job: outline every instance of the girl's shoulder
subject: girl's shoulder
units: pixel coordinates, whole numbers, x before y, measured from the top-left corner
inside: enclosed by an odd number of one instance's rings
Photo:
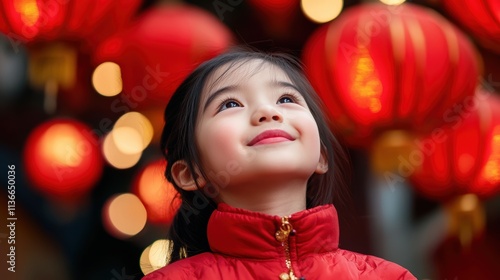
[[[182,280],[205,279],[266,279],[272,276],[277,276],[282,267],[282,260],[261,260],[226,257],[218,254],[208,253],[203,253],[176,262],[168,265],[145,276],[142,280],[164,280],[171,279]],[[397,264],[375,256],[358,253],[342,249],[336,249],[335,251],[322,254],[315,254],[305,257],[302,261],[302,269],[304,274],[316,279],[315,277],[322,277],[322,279],[330,279],[351,277],[353,279],[385,279],[412,280],[416,279],[409,271]]]
[[[342,249],[338,249],[336,253],[338,257],[337,261],[344,262],[345,266],[360,272],[365,275],[370,276],[369,279],[409,279],[407,280],[417,279],[408,270],[396,263],[372,255],[368,255]]]
[[[188,258],[177,261],[164,267],[154,271],[144,276],[141,280],[156,280],[177,279],[175,280],[199,279],[199,273],[205,274],[206,272],[201,272],[199,268],[207,269],[209,270],[217,266],[214,265],[216,261],[213,253],[203,253]]]

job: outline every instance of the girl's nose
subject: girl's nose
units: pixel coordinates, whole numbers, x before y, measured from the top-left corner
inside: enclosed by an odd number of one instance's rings
[[[281,113],[274,106],[268,105],[262,105],[256,110],[252,116],[252,124],[257,125],[272,121],[283,122],[283,117]]]

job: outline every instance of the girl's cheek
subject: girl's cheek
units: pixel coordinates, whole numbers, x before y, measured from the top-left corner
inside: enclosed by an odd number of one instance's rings
[[[235,147],[235,145],[238,145],[238,140],[242,132],[240,126],[237,122],[233,122],[229,121],[217,121],[219,122],[209,124],[204,130],[203,135],[200,135],[199,140],[202,141],[208,141],[205,143],[213,148],[217,148],[221,151],[227,150]]]

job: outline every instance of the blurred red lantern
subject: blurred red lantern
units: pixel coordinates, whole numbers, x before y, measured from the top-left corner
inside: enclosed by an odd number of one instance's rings
[[[176,212],[180,205],[181,201],[176,190],[171,183],[167,181],[164,175],[166,164],[165,160],[157,160],[150,163],[140,171],[134,182],[133,191],[143,203],[146,208],[148,220],[154,223],[163,224],[169,224],[171,223]]]
[[[409,4],[394,6],[388,6],[381,4],[368,4],[357,6],[343,12],[338,19],[319,28],[308,41],[303,54],[306,71],[313,85],[328,108],[329,114],[350,144],[366,147],[383,132],[396,129],[418,133],[427,131],[443,123],[443,113],[465,97],[473,95],[479,73],[476,53],[473,47],[463,34],[445,19],[432,10]]]
[[[443,0],[443,5],[446,11],[462,25],[466,29],[471,32],[471,35],[476,38],[484,46],[495,51],[500,52],[500,1],[496,0]]]
[[[32,86],[43,90],[45,95],[44,105],[46,113],[51,114],[56,111],[57,97],[61,89],[71,91],[71,98],[64,98],[68,102],[76,102],[80,105],[86,102],[84,95],[74,94],[82,91],[81,84],[75,85],[85,79],[82,72],[82,61],[76,58],[88,56],[91,51],[100,42],[124,26],[140,6],[142,0],[101,0],[97,2],[89,0],[72,1],[66,0],[0,0],[0,31],[8,37],[12,46],[15,50],[22,44],[28,44],[30,53],[29,70],[29,79]]]
[[[95,138],[90,127],[78,121],[69,119],[55,119],[46,122],[35,128],[29,136],[25,145],[24,152],[24,162],[26,173],[33,186],[41,192],[47,195],[55,198],[64,199],[77,198],[86,194],[97,182],[102,174],[103,162],[100,152],[98,139]]]
[[[475,98],[457,108],[462,108],[449,113],[449,122],[444,128],[436,128],[430,136],[419,140],[419,156],[414,159],[415,163],[410,159],[408,164],[419,167],[415,169],[411,178],[416,189],[423,195],[430,198],[443,200],[465,194],[474,194],[483,198],[489,197],[500,191],[500,98],[496,95],[484,93],[477,93]]]
[[[186,5],[164,5],[152,8],[144,13],[126,30],[106,41],[101,45],[94,55],[96,65],[108,61],[114,62],[120,65],[123,84],[123,104],[132,109],[146,105],[159,104],[164,105],[168,100],[170,96],[183,80],[198,64],[219,54],[228,48],[232,40],[230,31],[215,16],[198,8]]]
[[[120,26],[124,25],[131,16],[135,13],[142,0],[101,0],[97,3],[89,0],[74,1],[46,0],[0,0],[0,31],[10,37],[15,41],[27,42],[36,41],[48,41],[56,39],[75,40],[80,41],[83,39],[87,40],[101,38],[108,36]]]

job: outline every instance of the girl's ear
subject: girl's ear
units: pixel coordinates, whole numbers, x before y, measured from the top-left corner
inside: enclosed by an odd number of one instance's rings
[[[191,173],[187,164],[184,160],[178,160],[172,165],[171,170],[172,176],[177,186],[186,191],[193,191],[197,189],[196,181],[200,187],[204,187],[206,183],[203,177],[199,174],[193,174]]]
[[[323,174],[327,172],[328,170],[328,161],[326,158],[326,157],[323,152],[321,152],[319,162],[318,160],[318,164],[316,168],[315,173],[319,174]]]

